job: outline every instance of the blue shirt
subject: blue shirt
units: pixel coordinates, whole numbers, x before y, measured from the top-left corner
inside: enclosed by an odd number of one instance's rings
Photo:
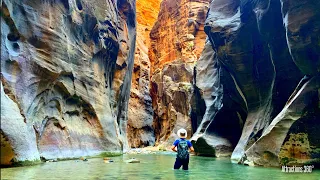
[[[179,138],[181,139],[176,139],[173,144],[175,146],[177,146],[179,144],[180,140],[185,140],[184,138]],[[186,140],[187,142],[189,148],[193,146],[192,145],[190,141],[188,140]]]

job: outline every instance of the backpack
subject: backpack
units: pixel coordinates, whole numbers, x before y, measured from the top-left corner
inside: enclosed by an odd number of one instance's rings
[[[177,156],[178,158],[183,160],[188,158],[189,153],[188,148],[189,150],[188,144],[186,140],[180,140],[177,146]]]

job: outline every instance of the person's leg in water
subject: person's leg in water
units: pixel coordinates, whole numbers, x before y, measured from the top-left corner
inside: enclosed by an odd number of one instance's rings
[[[182,166],[183,171],[184,170],[188,170],[189,158],[189,157],[183,161]]]
[[[180,169],[180,168],[183,164],[183,163],[180,159],[176,158],[176,160],[174,164],[174,169]]]

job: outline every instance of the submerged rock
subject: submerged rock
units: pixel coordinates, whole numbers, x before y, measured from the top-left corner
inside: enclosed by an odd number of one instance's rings
[[[249,166],[253,166],[251,167],[255,166],[253,162],[248,160],[245,160],[243,163],[243,164]]]
[[[108,160],[104,160],[104,163],[110,163],[110,161]]]
[[[127,163],[140,163],[140,160],[133,158],[128,160],[124,161]]]
[[[46,163],[49,162],[58,162],[58,160],[56,159],[49,159],[51,160],[47,160]]]
[[[111,158],[105,157],[104,159],[103,157],[104,163],[110,163],[114,162]]]

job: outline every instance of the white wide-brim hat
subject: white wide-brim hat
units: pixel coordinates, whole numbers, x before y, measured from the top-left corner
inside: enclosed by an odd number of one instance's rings
[[[187,131],[184,129],[182,128],[177,131],[177,135],[181,138],[186,138],[187,136]],[[184,136],[181,136],[181,132],[183,134],[184,132]]]

